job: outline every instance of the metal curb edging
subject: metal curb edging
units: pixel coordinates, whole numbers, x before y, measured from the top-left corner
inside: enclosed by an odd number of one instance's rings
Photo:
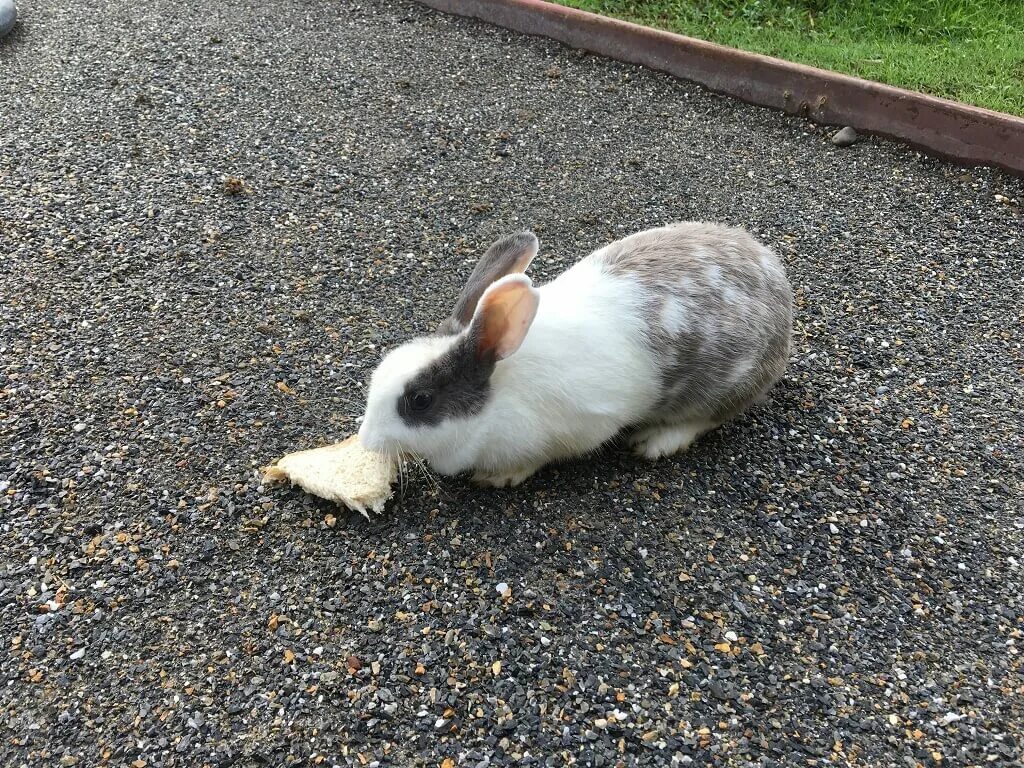
[[[550,38],[575,48],[659,70],[752,104],[775,108],[825,124],[852,126],[858,130],[895,139],[964,165],[993,165],[1024,176],[1024,119],[800,64],[739,50],[538,0],[417,0],[441,12],[473,18],[522,33]]]

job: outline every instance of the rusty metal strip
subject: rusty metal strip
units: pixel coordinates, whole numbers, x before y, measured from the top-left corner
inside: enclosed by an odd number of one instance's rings
[[[993,111],[782,60],[738,50],[573,9],[540,0],[418,0],[425,5],[447,13],[471,17],[526,34],[547,37],[576,48],[663,71],[750,103],[802,115],[824,124],[853,126],[857,130],[892,138],[965,165],[994,165],[1024,176],[1024,119]]]

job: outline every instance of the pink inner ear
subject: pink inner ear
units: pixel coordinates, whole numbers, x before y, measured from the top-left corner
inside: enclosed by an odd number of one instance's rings
[[[534,257],[534,253],[531,251],[527,251],[515,261],[511,270],[511,273],[525,273]]]
[[[473,321],[480,323],[478,348],[481,353],[492,352],[498,360],[508,357],[520,347],[536,314],[539,303],[539,296],[528,277],[521,275],[511,275],[492,284],[484,294],[478,307],[478,317]]]

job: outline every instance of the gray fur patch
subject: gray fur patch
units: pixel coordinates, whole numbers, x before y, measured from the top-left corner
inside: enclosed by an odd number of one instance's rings
[[[792,319],[792,293],[779,258],[742,229],[702,223],[685,223],[639,233],[613,243],[595,254],[608,273],[637,280],[648,297],[642,309],[649,331],[648,341],[659,363],[662,394],[650,419],[650,423],[703,422],[719,424],[742,411],[781,378],[788,361]]]
[[[477,341],[475,332],[470,331],[456,341],[452,347],[408,382],[396,405],[399,416],[409,426],[432,426],[446,420],[463,419],[478,413],[486,404],[491,390],[490,378],[495,366],[495,359],[480,359],[477,353]],[[428,408],[420,409],[416,407],[417,396],[428,392],[432,401]]]

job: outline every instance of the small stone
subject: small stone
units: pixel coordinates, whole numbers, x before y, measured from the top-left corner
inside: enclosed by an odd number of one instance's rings
[[[710,683],[708,688],[711,694],[716,698],[720,700],[728,700],[732,698],[731,692],[718,680],[712,680]]]
[[[841,147],[846,147],[855,143],[860,138],[854,128],[847,126],[838,131],[833,135],[831,140],[834,145]]]
[[[83,423],[76,423],[73,427],[73,431],[77,433],[82,432],[87,429],[87,424]]]
[[[80,648],[72,653],[70,656],[70,660],[79,660],[85,657],[85,648]]]
[[[6,36],[13,28],[16,22],[17,16],[16,8],[13,0],[0,0],[0,38]]]

